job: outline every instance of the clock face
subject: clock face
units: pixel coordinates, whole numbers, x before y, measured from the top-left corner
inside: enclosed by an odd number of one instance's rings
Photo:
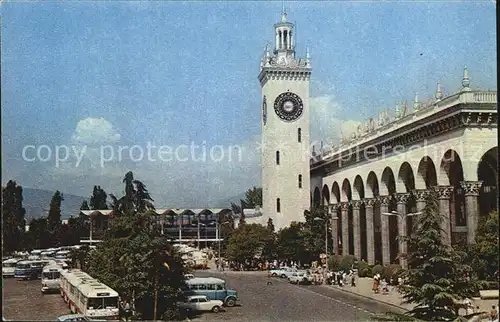
[[[267,106],[266,97],[265,95],[263,99],[262,112],[263,123],[265,126],[267,119]]]
[[[281,119],[285,121],[292,122],[298,119],[302,115],[303,111],[303,103],[301,99],[298,95],[291,92],[286,92],[279,95],[276,99],[274,103],[274,108],[276,113]]]

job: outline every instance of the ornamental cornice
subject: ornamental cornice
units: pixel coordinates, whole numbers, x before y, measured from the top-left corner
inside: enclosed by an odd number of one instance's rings
[[[361,200],[353,200],[352,203],[353,210],[360,210],[361,206],[363,205],[363,201]]]
[[[425,189],[416,189],[418,190],[413,190],[412,193],[414,195],[417,202],[421,202],[426,201],[426,200],[430,193],[430,191]]]
[[[394,196],[398,204],[406,204],[408,202],[410,195],[409,193],[398,193],[394,195]]]
[[[310,79],[311,69],[301,68],[282,68],[264,67],[260,73],[258,77],[262,87],[268,80],[300,80],[305,81]]]
[[[461,187],[464,191],[464,195],[467,196],[479,196],[480,189],[482,185],[483,182],[481,181],[463,181],[461,182],[460,183]]]
[[[396,148],[411,146],[417,144],[433,137],[439,136],[455,129],[465,127],[497,127],[498,114],[490,111],[461,111],[459,107],[455,107],[455,112],[451,109],[444,111],[452,114],[444,115],[433,122],[429,120],[423,120],[399,129],[395,132],[388,133],[357,145],[347,146],[337,148],[338,152],[332,151],[329,156],[315,157],[319,161],[311,163],[311,171],[319,168],[323,168],[326,176],[334,174],[339,168],[356,164],[364,161],[368,158],[372,158],[386,154],[390,154]],[[430,123],[425,124],[424,121]]]
[[[366,208],[370,208],[374,207],[377,203],[377,199],[375,198],[366,198],[363,200]]]
[[[437,195],[438,199],[442,200],[446,200],[451,198],[453,191],[453,186],[437,186],[433,188],[437,193]]]

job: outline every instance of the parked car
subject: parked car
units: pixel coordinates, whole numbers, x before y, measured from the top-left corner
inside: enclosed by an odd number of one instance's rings
[[[191,296],[188,296],[184,302],[179,302],[178,304],[180,308],[190,311],[208,312],[212,312],[217,313],[223,310],[223,302],[219,300],[209,300],[207,296],[201,295],[195,295]]]
[[[289,282],[295,284],[306,284],[310,283],[311,278],[312,278],[308,273],[307,271],[303,270],[295,272],[294,272],[289,275],[288,278]]]
[[[288,278],[290,275],[298,271],[297,269],[288,267],[281,267],[279,268],[270,270],[269,274],[274,277]]]

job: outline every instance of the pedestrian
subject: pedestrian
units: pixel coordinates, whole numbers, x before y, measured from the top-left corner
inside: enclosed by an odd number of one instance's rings
[[[498,311],[495,305],[493,305],[491,310],[490,311],[490,321],[498,322],[499,318],[498,313]]]
[[[124,316],[126,321],[130,321],[130,318],[132,314],[131,307],[129,300],[126,300],[125,303],[124,310],[125,312]]]
[[[352,274],[351,279],[351,287],[355,287],[356,285],[355,280],[355,276],[356,275]]]

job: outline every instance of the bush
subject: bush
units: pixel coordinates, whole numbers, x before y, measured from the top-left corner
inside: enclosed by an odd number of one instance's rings
[[[340,255],[333,255],[329,257],[328,261],[328,265],[329,269],[334,271],[339,269],[342,258],[342,256]]]
[[[347,270],[347,271],[351,269],[356,261],[356,258],[352,255],[345,255],[340,262],[340,266],[339,268],[343,270]]]
[[[382,274],[384,270],[384,267],[378,264],[376,265],[372,268],[372,274],[373,276],[377,274]]]
[[[397,283],[397,279],[399,276],[401,269],[401,265],[397,264],[391,264],[383,268],[382,276],[383,278],[388,280],[389,281],[392,279],[390,278],[394,278],[395,283]]]
[[[369,264],[364,261],[359,261],[358,264],[358,276],[361,277],[372,277],[371,274],[371,269],[369,265]]]

